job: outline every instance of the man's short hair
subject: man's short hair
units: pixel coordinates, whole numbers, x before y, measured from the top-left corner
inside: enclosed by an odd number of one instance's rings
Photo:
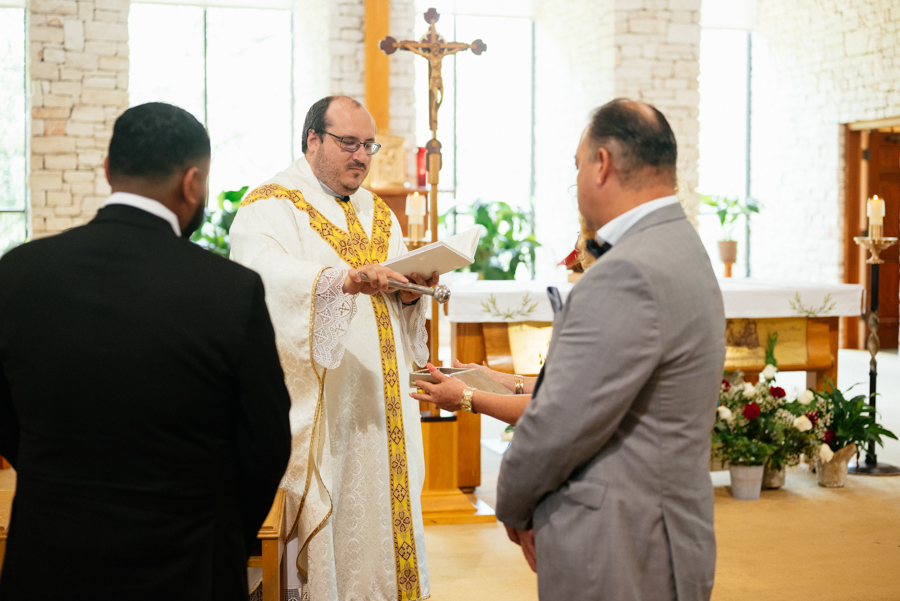
[[[304,124],[302,143],[301,147],[303,154],[307,154],[309,130],[313,130],[320,140],[323,140],[326,129],[332,125],[326,118],[326,113],[332,102],[339,99],[347,101],[355,108],[360,108],[364,106],[354,99],[348,96],[327,96],[314,103],[310,108],[306,116]]]
[[[624,184],[640,187],[644,183],[636,180],[645,167],[654,167],[659,176],[669,175],[674,186],[677,157],[677,144],[675,136],[668,122],[662,113],[651,105],[643,105],[649,108],[652,113],[652,118],[642,109],[642,104],[623,98],[619,98],[609,102],[596,110],[592,117],[589,129],[589,138],[592,143],[592,156],[598,147],[604,147],[609,151]]]
[[[183,109],[169,104],[153,102],[136,106],[128,109],[116,120],[109,148],[109,168],[110,178],[123,177],[132,177],[155,181],[165,180],[184,169],[195,165],[211,155],[210,139],[204,126],[192,115]]]

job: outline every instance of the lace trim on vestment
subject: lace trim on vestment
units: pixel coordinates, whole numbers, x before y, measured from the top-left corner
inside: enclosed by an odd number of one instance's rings
[[[328,369],[338,368],[345,352],[346,344],[351,332],[351,322],[357,311],[356,295],[345,294],[342,289],[348,270],[325,269],[319,279],[315,291],[313,339],[313,358],[320,365]]]
[[[422,296],[420,302],[416,304],[408,324],[412,327],[407,328],[411,335],[410,339],[413,357],[416,365],[424,368],[429,358],[429,351],[427,343],[427,335],[426,324],[427,312],[426,308],[428,304]]]

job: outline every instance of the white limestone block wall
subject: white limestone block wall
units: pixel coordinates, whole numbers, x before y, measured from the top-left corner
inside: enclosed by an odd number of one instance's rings
[[[700,0],[617,0],[616,5],[616,37],[615,96],[644,101],[653,105],[665,115],[676,136],[678,147],[678,169],[679,189],[685,201],[689,217],[694,218],[697,212],[696,188],[699,181],[698,163],[699,101]]]
[[[415,183],[415,158],[416,148],[415,129],[416,117],[415,94],[415,60],[424,60],[409,52],[396,52],[390,56],[390,134],[406,137],[409,156],[408,157],[408,181]],[[414,0],[391,0],[390,35],[398,40],[414,39],[415,20],[423,18],[420,12],[416,12]]]
[[[330,4],[331,10],[331,36],[329,45],[331,56],[331,94],[351,96],[361,102],[365,103],[365,90],[364,69],[365,63],[364,34],[365,0],[332,0]]]
[[[103,164],[115,120],[128,106],[128,0],[31,0],[28,4],[29,71],[31,84],[31,169],[29,181],[31,205],[32,236],[38,239],[90,221],[110,191],[104,175]]]
[[[547,276],[551,266],[570,252],[578,233],[575,188],[574,151],[592,110],[617,97],[628,97],[653,104],[666,115],[677,137],[679,148],[678,177],[688,202],[689,216],[696,214],[696,188],[698,181],[699,94],[698,89],[700,26],[700,0],[541,0],[536,23],[536,212],[537,236],[542,243],[541,272]]]
[[[347,95],[365,103],[365,48],[364,44],[365,0],[332,0],[330,4],[331,33],[329,42],[330,56],[330,93]],[[413,63],[414,55],[406,52],[398,52],[390,56],[390,134],[407,137],[411,161],[415,144],[415,76]],[[413,38],[415,13],[414,0],[390,0],[390,35],[399,40]],[[415,172],[410,164],[410,177]]]
[[[753,37],[752,67],[751,192],[764,205],[759,216],[753,219],[751,260],[755,277],[831,282],[843,281],[843,123],[900,116],[900,5],[894,0],[758,0],[758,22]]]

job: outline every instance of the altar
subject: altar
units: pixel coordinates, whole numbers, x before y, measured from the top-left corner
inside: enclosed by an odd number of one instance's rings
[[[744,279],[719,279],[725,307],[726,356],[725,370],[741,369],[748,381],[756,381],[765,364],[765,352],[769,334],[777,332],[779,341],[774,350],[780,371],[806,371],[808,387],[822,390],[826,378],[836,383],[840,318],[864,314],[864,289],[861,285],[797,283]],[[564,300],[575,284],[565,282],[461,281],[451,285],[452,297],[447,311],[451,326],[451,356],[465,363],[482,363],[495,370],[534,376],[540,371],[552,331],[553,312],[546,292],[549,285],[556,286]],[[459,413],[459,486],[465,490],[480,486],[480,415]]]

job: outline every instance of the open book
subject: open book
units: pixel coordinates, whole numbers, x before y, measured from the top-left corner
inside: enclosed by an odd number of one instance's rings
[[[411,273],[418,273],[427,280],[435,270],[441,275],[469,265],[473,263],[478,242],[484,231],[483,226],[479,225],[461,233],[427,245],[403,255],[383,262],[382,265],[408,277]]]
[[[510,395],[512,392],[483,372],[477,369],[445,367],[439,367],[438,370],[444,374],[455,378],[465,383],[466,385],[475,389],[502,395]],[[416,388],[415,383],[418,380],[425,381],[431,383],[436,383],[435,379],[426,368],[409,374],[409,384],[411,388]]]

